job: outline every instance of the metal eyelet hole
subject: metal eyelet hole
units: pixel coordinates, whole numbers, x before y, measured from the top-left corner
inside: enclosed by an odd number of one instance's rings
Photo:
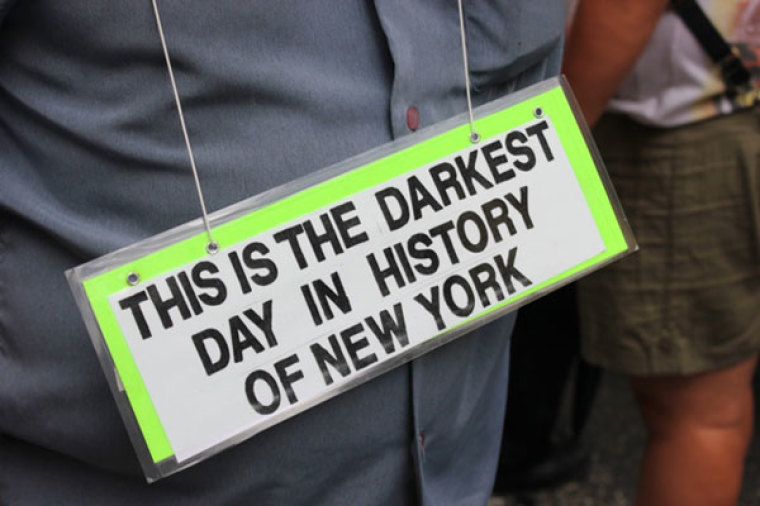
[[[216,254],[219,250],[219,244],[215,242],[211,242],[207,245],[206,249],[209,254],[212,255]]]
[[[127,276],[126,280],[129,285],[132,286],[136,286],[140,281],[140,275],[134,272],[130,272]]]
[[[534,115],[536,118],[540,118],[543,117],[544,113],[543,109],[540,107],[536,107],[534,110]]]
[[[473,143],[477,143],[479,142],[481,138],[480,134],[476,132],[472,132],[470,135],[470,141]]]

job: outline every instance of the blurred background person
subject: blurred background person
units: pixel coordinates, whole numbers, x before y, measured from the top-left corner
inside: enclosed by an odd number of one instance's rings
[[[697,6],[679,1],[672,6],[665,0],[581,0],[568,41],[564,69],[590,125],[596,125],[594,136],[640,246],[641,251],[579,282],[583,353],[590,362],[631,375],[635,397],[649,436],[641,466],[636,503],[640,505],[728,505],[736,503],[753,423],[752,378],[760,345],[760,121],[749,83],[729,50],[719,50],[725,37],[746,60],[745,66],[755,71],[760,28],[757,1],[699,1]]]

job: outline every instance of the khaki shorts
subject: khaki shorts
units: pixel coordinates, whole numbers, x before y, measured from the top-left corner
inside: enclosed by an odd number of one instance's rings
[[[608,115],[598,124],[594,135],[641,250],[578,283],[584,358],[604,367],[634,375],[683,375],[731,366],[758,353],[760,346],[760,110],[755,109],[678,128],[664,129],[645,127],[620,116]]]

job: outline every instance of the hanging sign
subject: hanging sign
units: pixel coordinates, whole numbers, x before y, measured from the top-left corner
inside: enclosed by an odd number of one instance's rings
[[[67,275],[148,479],[154,480],[190,465],[417,356],[609,262],[634,248],[632,237],[584,129],[580,127],[563,83],[556,78],[477,109],[476,127],[482,139],[474,145],[469,138],[469,127],[459,117],[213,214],[211,220],[219,251],[207,253],[207,236],[197,221],[67,271]]]

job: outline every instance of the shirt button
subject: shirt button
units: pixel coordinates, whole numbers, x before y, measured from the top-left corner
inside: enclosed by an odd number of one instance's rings
[[[420,125],[420,121],[419,112],[417,108],[411,105],[406,112],[406,119],[408,128],[412,131],[416,131]]]

